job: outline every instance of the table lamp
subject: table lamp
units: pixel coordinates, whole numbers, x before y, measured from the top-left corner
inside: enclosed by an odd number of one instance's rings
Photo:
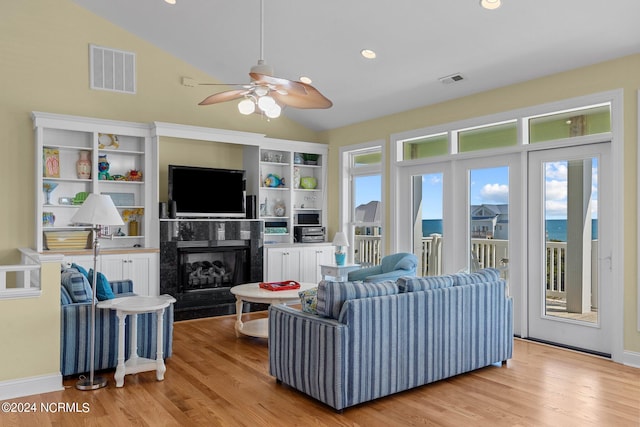
[[[336,266],[341,266],[345,265],[346,253],[343,249],[343,247],[348,247],[349,245],[345,232],[340,231],[335,234],[333,242],[333,246],[337,247],[336,248],[335,253]]]
[[[91,224],[93,233],[93,255],[94,259],[93,268],[92,295],[92,302],[90,324],[90,369],[89,378],[81,378],[76,384],[76,388],[80,390],[94,390],[106,386],[107,382],[104,377],[94,377],[95,345],[95,325],[97,271],[97,258],[99,250],[99,229],[103,226],[125,225],[110,196],[91,193],[70,220],[72,223],[81,224]]]

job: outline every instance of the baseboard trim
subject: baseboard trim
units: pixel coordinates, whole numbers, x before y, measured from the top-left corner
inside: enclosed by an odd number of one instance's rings
[[[623,364],[629,366],[636,368],[640,368],[640,353],[636,352],[628,351],[624,351],[623,360]]]
[[[62,376],[60,372],[53,374],[23,378],[14,379],[0,382],[0,401],[38,394],[64,390],[63,388]]]

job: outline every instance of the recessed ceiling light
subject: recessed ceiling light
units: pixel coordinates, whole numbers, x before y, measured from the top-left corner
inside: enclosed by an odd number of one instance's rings
[[[312,83],[312,79],[306,76],[301,76],[299,79],[299,81],[306,84],[310,84]]]
[[[362,51],[361,49],[361,54],[364,58],[369,59],[375,59],[377,55],[376,54],[373,50],[367,49],[363,49]]]
[[[163,0],[167,3],[171,5],[175,5],[176,4],[176,0]]]
[[[499,8],[501,5],[501,0],[481,0],[480,3],[482,7],[489,10],[493,10]]]

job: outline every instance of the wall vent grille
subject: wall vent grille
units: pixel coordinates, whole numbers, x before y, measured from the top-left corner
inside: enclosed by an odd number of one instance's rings
[[[134,94],[136,93],[135,65],[136,59],[135,53],[118,50],[94,45],[90,45],[90,85],[91,89],[112,91],[116,92]]]

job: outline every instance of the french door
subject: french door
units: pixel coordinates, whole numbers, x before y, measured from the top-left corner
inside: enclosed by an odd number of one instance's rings
[[[613,320],[612,305],[612,248],[611,207],[613,207],[610,162],[610,143],[602,143],[575,147],[552,149],[528,153],[528,306],[528,337],[607,355],[612,353]]]

